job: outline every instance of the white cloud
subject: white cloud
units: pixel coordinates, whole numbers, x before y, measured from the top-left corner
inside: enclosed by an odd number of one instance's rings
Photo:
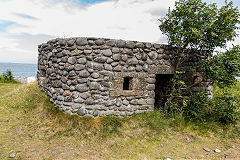
[[[8,51],[23,52],[24,51],[35,55],[29,57],[35,58],[30,61],[36,62],[36,53],[37,48],[34,48],[37,42],[28,44],[30,47],[24,47],[21,41],[25,34],[35,36],[35,42],[39,37],[37,36],[42,34],[54,37],[88,36],[95,37],[100,37],[120,39],[131,40],[155,42],[164,39],[158,27],[158,18],[166,13],[169,6],[174,4],[174,0],[167,1],[163,0],[115,0],[102,2],[85,6],[81,6],[70,1],[62,0],[64,1],[44,0],[39,1],[37,0],[12,0],[8,1],[0,1],[0,11],[1,19],[15,21],[17,25],[8,26],[6,34],[0,38],[4,42],[0,43],[0,48],[4,48],[6,53]],[[35,18],[34,19],[23,17],[25,16],[17,16],[16,13],[19,15],[27,15]],[[30,60],[27,56],[23,54],[22,59]],[[12,56],[12,61],[19,61],[19,59]],[[1,52],[1,62],[4,56]],[[21,36],[12,36],[14,35],[23,35]],[[8,53],[13,54],[13,52]]]
[[[8,3],[6,1],[2,7],[10,9],[4,11],[0,11],[5,13],[6,19],[14,21],[23,27],[9,27],[8,32],[12,34],[26,33],[33,34],[44,34],[53,35],[61,37],[65,34],[73,36],[92,36],[101,37],[116,38],[145,41],[157,41],[161,35],[161,33],[158,28],[157,20],[163,14],[160,12],[166,12],[170,2],[167,3],[162,0],[128,0],[110,1],[99,3],[85,7],[76,6],[72,3],[64,1],[60,3],[54,3],[50,0],[38,1],[23,0],[21,1],[13,0]],[[39,20],[35,21],[29,19],[23,19],[22,17],[12,16],[12,12],[21,13],[35,17]],[[160,11],[158,18],[156,15],[158,7]],[[16,8],[9,6],[19,6]]]
[[[39,35],[21,34],[10,34],[0,33],[0,62],[13,62],[32,63],[37,63],[37,59],[38,53],[37,48],[38,44],[45,42],[50,39],[56,38],[54,36],[46,35]]]
[[[0,32],[0,61],[10,61],[15,62],[20,61],[20,54],[21,56],[21,62],[37,62],[37,44],[44,42],[55,37],[72,37],[83,36],[100,37],[151,42],[166,43],[166,37],[162,35],[158,27],[158,19],[165,15],[169,7],[173,7],[175,0],[112,0],[93,4],[86,6],[77,5],[71,1],[63,0],[9,0],[5,1],[0,1],[0,19],[12,21],[18,23],[7,28],[7,32],[3,33]],[[26,15],[34,17],[34,19],[23,17]],[[15,14],[21,15],[23,16],[18,16]]]

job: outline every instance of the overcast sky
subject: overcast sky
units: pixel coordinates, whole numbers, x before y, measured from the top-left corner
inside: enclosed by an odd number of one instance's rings
[[[52,39],[57,38],[78,37],[85,36],[109,38],[141,41],[148,42],[167,43],[166,37],[162,34],[158,27],[159,24],[158,19],[166,15],[168,8],[174,6],[175,0],[0,0],[0,62],[37,63],[37,45]],[[223,5],[225,0],[204,0],[205,2],[218,4],[218,6]],[[235,6],[240,7],[240,0],[233,0]],[[240,37],[233,43],[240,44]]]

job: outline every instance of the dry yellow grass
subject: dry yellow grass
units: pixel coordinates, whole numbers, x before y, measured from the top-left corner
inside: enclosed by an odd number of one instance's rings
[[[222,159],[227,158],[240,159],[240,126],[230,127],[225,130],[221,130],[224,128],[207,129],[201,126],[197,126],[194,124],[185,124],[179,120],[165,119],[159,112],[138,115],[128,118],[121,119],[112,117],[106,117],[94,119],[81,118],[64,114],[56,110],[45,95],[40,91],[36,84],[23,85],[21,84],[0,84],[0,115],[0,160],[8,159],[8,155],[13,152],[18,152],[15,159],[24,160],[56,160],[67,159],[71,160],[86,159],[160,159],[167,157],[174,159]],[[222,153],[214,153],[213,150],[217,148],[220,149]],[[202,147],[207,147],[212,150],[206,153]]]

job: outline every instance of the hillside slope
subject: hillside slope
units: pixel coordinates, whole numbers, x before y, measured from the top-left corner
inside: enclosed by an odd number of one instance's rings
[[[10,153],[16,153],[15,159],[29,160],[42,159],[50,160],[55,159],[151,159],[162,159],[168,157],[174,159],[222,159],[227,158],[240,159],[240,125],[232,126],[224,126],[214,123],[210,123],[198,124],[190,122],[186,122],[180,115],[174,119],[165,117],[157,111],[150,113],[141,114],[126,118],[121,119],[114,117],[104,117],[95,119],[83,118],[75,116],[66,115],[59,111],[50,103],[48,98],[42,93],[36,84],[14,84],[0,83],[0,160],[8,159]],[[220,149],[221,153],[215,153],[213,150],[217,148]],[[233,91],[240,94],[240,87],[236,87],[238,90]],[[204,147],[209,148],[210,152],[203,151]]]

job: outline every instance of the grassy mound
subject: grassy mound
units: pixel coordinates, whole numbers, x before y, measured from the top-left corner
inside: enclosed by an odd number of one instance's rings
[[[68,115],[61,112],[50,103],[48,98],[43,94],[35,83],[31,84],[16,84],[0,83],[0,159],[7,159],[10,153],[17,152],[16,159],[100,159],[161,159],[168,157],[175,159],[228,158],[240,158],[240,124],[224,126],[215,122],[204,122],[200,124],[195,123],[184,120],[183,116],[179,115],[174,118],[169,118],[157,111],[150,113],[145,113],[120,119],[112,116],[93,119]],[[240,85],[234,88],[233,94],[240,94]],[[211,148],[211,152],[204,152],[203,147]],[[220,149],[222,153],[214,153],[213,150],[217,148]]]

